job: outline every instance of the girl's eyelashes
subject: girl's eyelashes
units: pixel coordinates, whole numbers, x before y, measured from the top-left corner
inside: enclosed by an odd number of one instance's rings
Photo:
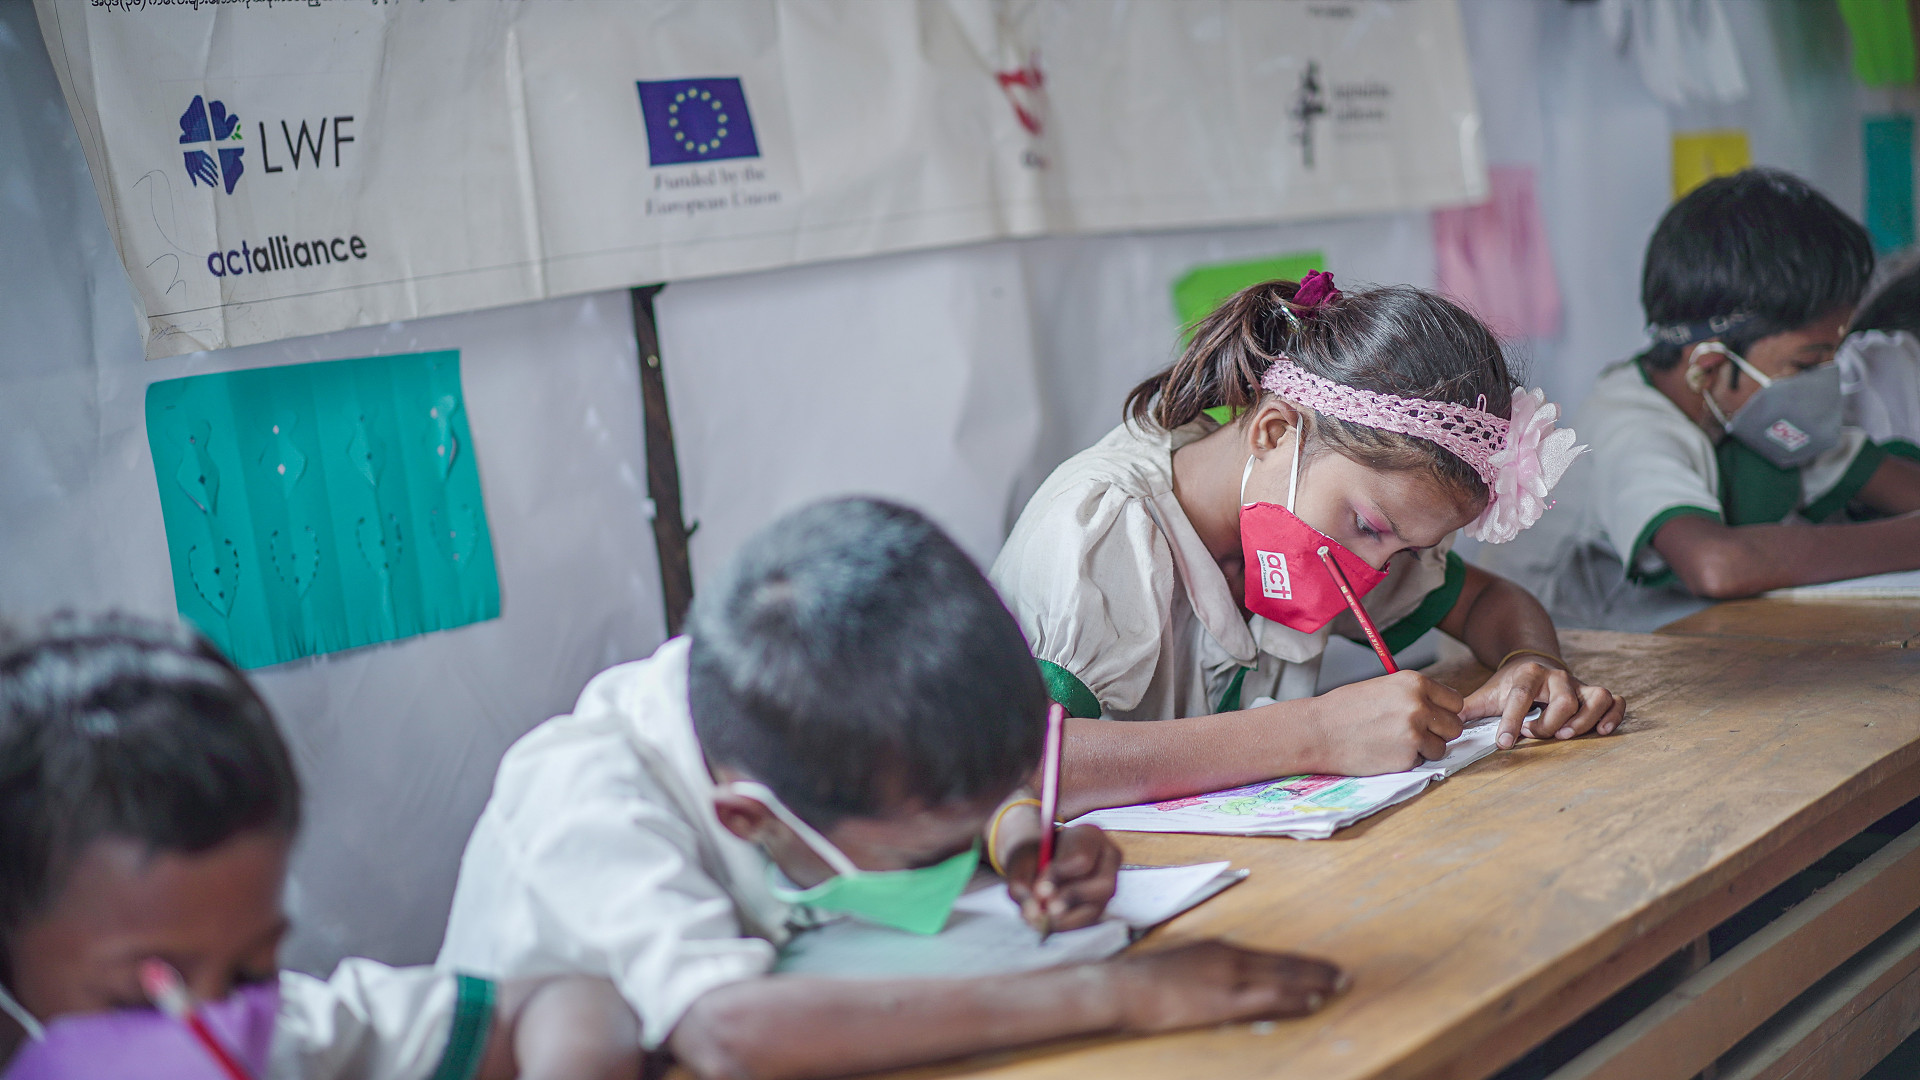
[[[1355,526],[1360,533],[1371,540],[1376,540],[1381,538],[1383,534],[1372,526],[1363,516],[1355,514]]]

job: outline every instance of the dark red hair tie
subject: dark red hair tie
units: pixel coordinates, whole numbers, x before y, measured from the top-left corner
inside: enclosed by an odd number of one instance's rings
[[[1334,285],[1333,275],[1329,272],[1321,271],[1309,271],[1300,281],[1292,302],[1296,306],[1303,309],[1313,308],[1327,301],[1340,298],[1342,294]]]

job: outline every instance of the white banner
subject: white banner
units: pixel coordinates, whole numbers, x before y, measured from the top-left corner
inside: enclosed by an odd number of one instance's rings
[[[110,0],[37,0],[39,17],[111,228],[148,320],[147,356],[156,357],[616,287],[1006,237],[1332,217],[1476,201],[1486,192],[1477,113],[1454,0],[1141,0],[968,0],[565,3],[543,0],[414,3]]]

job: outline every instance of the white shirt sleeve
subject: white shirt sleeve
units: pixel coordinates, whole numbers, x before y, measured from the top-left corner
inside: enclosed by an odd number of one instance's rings
[[[1673,418],[1649,409],[1624,408],[1606,413],[1580,431],[1590,441],[1593,475],[1588,495],[1597,501],[1595,516],[1608,542],[1629,570],[1656,571],[1664,565],[1650,550],[1649,526],[1669,511],[1690,507],[1720,517],[1724,511],[1717,493],[1719,478],[1710,440],[1675,410]],[[1641,543],[1649,543],[1649,551],[1635,551]]]
[[[692,1002],[720,985],[764,975],[777,957],[773,943],[747,933],[734,899],[705,860],[716,858],[686,814],[627,737],[624,710],[656,707],[646,695],[623,693],[624,680],[646,677],[643,665],[627,665],[604,674],[583,693],[577,714],[547,722],[513,747],[502,762],[493,794],[467,845],[438,967],[501,978],[582,972],[611,979],[641,1021],[648,1050],[662,1045]],[[757,859],[734,874],[762,869]]]
[[[548,805],[551,815],[518,823],[507,854],[511,874],[526,885],[544,932],[557,935],[585,954],[600,960],[598,970],[611,978],[642,1021],[644,1043],[650,1050],[663,1044],[692,1003],[718,986],[766,974],[776,959],[775,947],[764,939],[745,936],[730,896],[700,865],[690,827],[671,810],[649,801],[588,790],[558,806]]]
[[[1019,624],[1035,657],[1056,664],[1076,676],[1100,701],[1103,712],[1124,712],[1138,706],[1152,679],[1166,636],[1177,578],[1171,549],[1144,501],[1104,483],[1087,482],[1064,487],[1044,505],[1029,505],[995,562],[990,576]]]
[[[366,959],[347,959],[326,982],[295,972],[281,973],[281,1001],[269,1066],[269,1080],[469,1080],[480,1061],[493,1019],[493,984],[421,967],[395,968]]]

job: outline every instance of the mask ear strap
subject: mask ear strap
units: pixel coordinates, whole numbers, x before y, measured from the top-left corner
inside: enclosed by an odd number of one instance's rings
[[[1700,352],[1717,353],[1725,356],[1739,368],[1757,381],[1762,388],[1770,386],[1774,380],[1754,367],[1741,356],[1731,350],[1720,341],[1708,341],[1698,346],[1695,351],[1696,357]]]
[[[1294,432],[1294,445],[1290,470],[1289,490],[1286,507],[1289,513],[1293,512],[1297,487],[1301,454],[1302,433],[1297,426]]]
[[[1250,455],[1243,469],[1242,479],[1240,485],[1240,501],[1243,508],[1249,505],[1245,496],[1245,490],[1256,456]]]
[[[45,1040],[46,1034],[44,1026],[14,998],[4,986],[0,986],[0,1011],[10,1016],[23,1028],[30,1040],[40,1042]]]
[[[822,834],[795,814],[766,786],[754,781],[735,781],[727,785],[733,792],[759,802],[799,836],[802,840],[840,876],[846,878],[864,873]]]

